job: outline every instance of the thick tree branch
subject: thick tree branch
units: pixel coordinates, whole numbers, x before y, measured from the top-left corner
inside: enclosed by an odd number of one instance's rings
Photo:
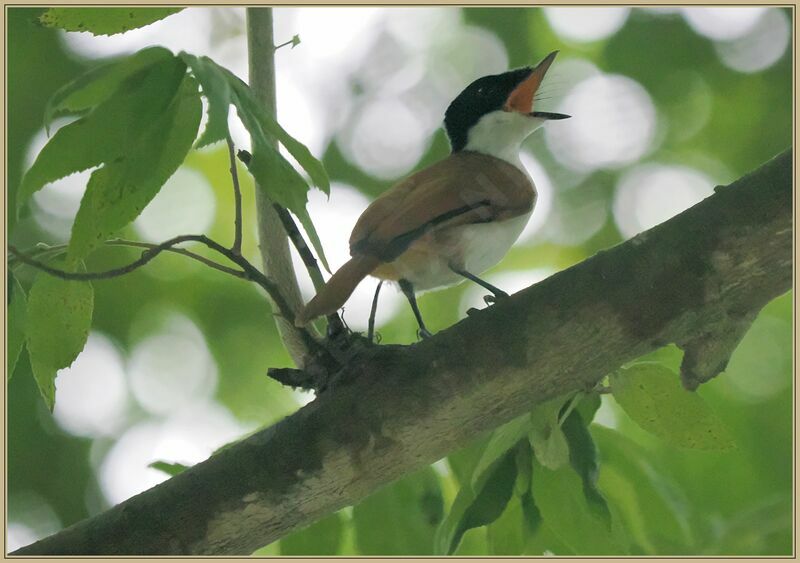
[[[16,552],[20,554],[246,554],[341,507],[352,505],[382,485],[434,461],[545,400],[570,391],[591,389],[612,369],[673,341],[697,357],[688,369],[703,365],[699,380],[715,375],[746,319],[751,319],[768,301],[790,290],[792,279],[792,158],[789,150],[747,176],[671,220],[518,293],[417,344],[409,346],[369,346],[342,369],[333,385],[314,401],[281,422],[226,449],[206,461],[96,517],[81,522]],[[702,362],[704,352],[711,351],[713,362]],[[722,345],[707,345],[719,334]]]

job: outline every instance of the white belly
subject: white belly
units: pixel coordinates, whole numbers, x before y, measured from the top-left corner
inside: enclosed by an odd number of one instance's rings
[[[500,262],[517,239],[527,223],[531,214],[530,213],[500,222],[483,223],[466,225],[454,228],[447,237],[451,244],[442,245],[440,254],[434,259],[429,261],[424,268],[403,272],[403,277],[411,282],[417,292],[460,283],[466,279],[450,270],[451,264],[472,274],[479,275]]]

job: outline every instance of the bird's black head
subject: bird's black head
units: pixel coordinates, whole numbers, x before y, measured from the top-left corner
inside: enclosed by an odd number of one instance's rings
[[[532,112],[533,98],[544,76],[557,53],[553,52],[549,55],[536,67],[524,67],[508,71],[501,74],[485,76],[474,81],[459,94],[446,110],[444,124],[446,132],[450,140],[453,152],[458,152],[466,146],[470,129],[485,115],[498,110],[519,112],[530,116],[551,119],[562,119],[570,116],[546,112]]]

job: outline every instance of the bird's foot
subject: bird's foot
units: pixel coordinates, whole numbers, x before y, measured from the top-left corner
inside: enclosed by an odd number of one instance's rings
[[[429,338],[433,336],[433,334],[425,328],[420,328],[417,333],[419,339],[422,340]]]

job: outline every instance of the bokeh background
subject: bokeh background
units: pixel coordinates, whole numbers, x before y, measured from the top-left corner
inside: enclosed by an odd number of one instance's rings
[[[277,52],[278,114],[283,125],[322,159],[334,183],[330,198],[312,192],[310,208],[333,268],[346,261],[349,230],[369,201],[407,174],[446,155],[450,148],[440,127],[445,106],[467,84],[477,77],[536,62],[554,48],[562,51],[545,81],[540,109],[570,113],[573,119],[549,124],[525,142],[522,158],[541,194],[532,220],[509,255],[485,277],[512,293],[672,217],[792,144],[792,11],[778,8],[491,8],[275,8],[275,39],[278,44],[299,33],[302,44]],[[118,280],[97,282],[94,324],[84,353],[58,377],[55,412],[51,415],[38,395],[25,354],[7,388],[8,549],[14,549],[103,510],[167,478],[147,464],[156,460],[193,464],[204,459],[219,446],[277,420],[314,398],[279,386],[265,376],[266,367],[291,365],[275,331],[264,296],[255,288],[178,256],[163,256],[138,272]],[[661,495],[684,531],[679,540],[642,548],[644,552],[758,554],[792,552],[792,323],[791,294],[768,304],[736,352],[726,373],[699,390],[729,427],[740,448],[718,454],[677,450],[638,430],[607,396],[594,424],[605,466],[600,482],[619,487],[630,521],[655,530],[663,523],[650,513],[652,495]],[[8,8],[7,209],[14,209],[19,179],[47,139],[41,121],[46,100],[56,89],[83,71],[151,44],[210,56],[247,80],[245,9],[197,7],[144,28],[111,38],[47,30],[33,23],[40,10]],[[219,145],[193,153],[124,236],[157,242],[181,233],[204,232],[227,243],[231,239],[233,211],[225,148]],[[7,216],[10,241],[19,247],[66,241],[88,174],[78,174],[45,187],[22,217]],[[377,523],[344,509],[324,547],[296,541],[268,546],[260,553],[427,553],[423,539],[376,546],[365,540]],[[482,306],[480,290],[465,284],[422,296],[419,304],[433,332],[454,323],[469,306]],[[377,323],[384,343],[414,341],[415,322],[399,292],[384,290]],[[367,280],[348,303],[343,317],[352,329],[364,330],[374,283]],[[245,253],[258,264],[252,182],[245,178]],[[460,553],[499,553],[485,527],[468,532]],[[96,252],[87,266],[96,271],[134,257],[136,253],[115,247]],[[457,480],[444,462],[433,467],[447,507],[457,489]],[[411,501],[390,517],[398,526],[421,517]],[[235,142],[243,148],[250,144],[242,127],[232,118]],[[636,457],[639,470],[616,466],[624,457]],[[27,288],[33,273],[23,268],[16,273]],[[677,365],[679,354],[667,349],[660,356]],[[624,443],[609,437],[608,428],[626,434]],[[300,268],[302,288],[310,297],[311,285]]]

